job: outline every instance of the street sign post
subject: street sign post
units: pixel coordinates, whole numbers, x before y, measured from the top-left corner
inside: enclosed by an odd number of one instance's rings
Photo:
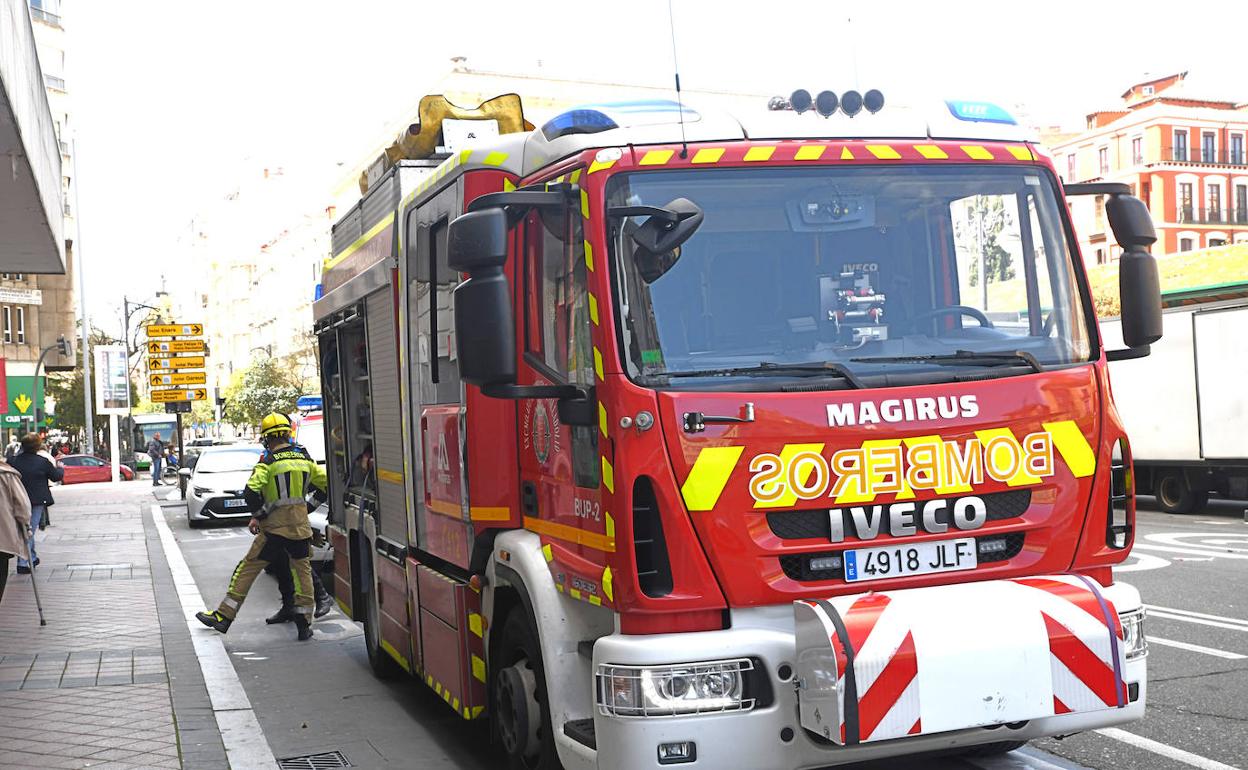
[[[162,354],[203,352],[206,348],[206,342],[201,339],[178,339],[166,341],[148,341],[147,350],[149,354]]]
[[[174,372],[166,374],[156,373],[149,374],[150,385],[154,387],[206,384],[206,373],[202,371],[193,371],[191,372]]]
[[[207,399],[207,388],[195,388],[191,389],[163,390],[151,390],[151,401],[155,403],[164,403],[178,401],[198,401]]]
[[[202,356],[187,356],[185,357],[159,358],[149,358],[149,371],[154,372],[182,369],[203,369],[206,365],[206,359]]]
[[[202,324],[152,324],[144,327],[149,338],[155,337],[200,336],[204,333]]]

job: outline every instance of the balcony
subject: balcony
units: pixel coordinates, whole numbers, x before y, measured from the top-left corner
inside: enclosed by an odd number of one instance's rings
[[[1240,208],[1197,208],[1180,206],[1177,213],[1177,224],[1240,225],[1248,226],[1248,209]]]
[[[58,28],[62,27],[60,16],[32,5],[30,11],[32,19]]]
[[[1164,147],[1162,153],[1161,160],[1165,161],[1195,163],[1230,166],[1248,166],[1248,151],[1243,148],[1221,149],[1217,151],[1212,151],[1201,148],[1179,147]]]

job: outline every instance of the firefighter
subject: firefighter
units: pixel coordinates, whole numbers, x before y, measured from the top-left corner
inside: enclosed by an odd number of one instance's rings
[[[312,530],[309,521],[305,493],[310,486],[318,505],[328,494],[325,470],[313,460],[305,449],[291,442],[292,424],[286,415],[274,412],[265,417],[261,424],[261,438],[266,450],[255,467],[243,495],[256,513],[248,524],[255,537],[252,546],[234,571],[226,595],[216,611],[196,613],[196,617],[201,623],[222,633],[227,632],[255,579],[268,563],[288,559],[295,587],[295,621],[300,642],[310,639],[314,599],[310,559]]]

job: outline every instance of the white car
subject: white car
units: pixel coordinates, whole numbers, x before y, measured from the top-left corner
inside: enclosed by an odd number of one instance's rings
[[[243,491],[254,467],[259,459],[263,450],[259,445],[240,444],[223,446],[205,447],[198,459],[188,481],[187,492],[188,523],[191,528],[201,527],[213,521],[247,520],[252,516],[253,511],[243,496]]]

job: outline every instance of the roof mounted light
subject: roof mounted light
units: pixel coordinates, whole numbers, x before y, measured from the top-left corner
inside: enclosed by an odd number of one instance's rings
[[[860,112],[863,106],[863,97],[858,91],[852,90],[844,92],[841,98],[841,111],[847,116],[852,118]]]
[[[804,89],[798,89],[791,94],[790,99],[790,103],[794,111],[800,114],[809,110],[812,105],[812,98],[809,92]]]
[[[877,89],[871,89],[866,92],[863,97],[864,108],[870,113],[874,114],[880,111],[884,105],[884,95]]]
[[[819,115],[827,118],[836,112],[839,102],[837,94],[831,91],[825,90],[818,93],[814,100],[815,108]]]

